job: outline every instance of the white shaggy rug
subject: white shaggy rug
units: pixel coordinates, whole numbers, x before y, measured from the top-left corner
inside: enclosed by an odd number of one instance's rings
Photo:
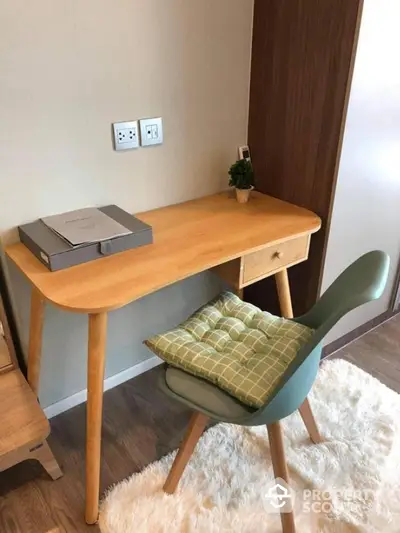
[[[325,442],[316,446],[311,443],[297,412],[284,420],[285,446],[292,484],[296,494],[295,516],[298,533],[318,532],[351,533],[361,532],[400,533],[400,396],[360,369],[342,360],[326,361],[322,366],[310,397],[311,404]],[[145,470],[118,484],[108,493],[102,505],[100,523],[101,533],[229,533],[272,533],[281,531],[279,515],[267,513],[265,506],[266,487],[274,481],[267,435],[265,427],[245,428],[221,423],[203,435],[174,495],[165,495],[161,489],[176,452],[148,466]]]

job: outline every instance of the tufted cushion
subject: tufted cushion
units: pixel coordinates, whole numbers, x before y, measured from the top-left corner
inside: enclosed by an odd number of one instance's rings
[[[149,348],[169,364],[213,383],[244,403],[254,407],[259,407],[265,404],[277,385],[280,378],[293,360],[301,347],[310,340],[314,331],[307,327],[262,311],[253,305],[242,301],[239,297],[229,292],[224,292],[218,298],[201,308],[188,319],[175,329],[148,339],[145,343]]]

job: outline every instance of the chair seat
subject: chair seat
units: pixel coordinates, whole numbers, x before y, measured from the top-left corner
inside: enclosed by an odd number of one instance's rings
[[[216,386],[200,378],[196,377],[176,368],[168,367],[163,378],[165,391],[165,384],[168,388],[167,392],[171,391],[182,400],[193,408],[195,408],[200,411],[206,411],[216,419],[233,420],[246,416],[255,412],[254,409],[243,404],[233,397],[223,391]]]
[[[302,346],[310,340],[313,334],[313,330],[304,325],[263,312],[252,304],[246,303],[230,292],[224,292],[216,299],[203,307],[175,329],[148,339],[145,343],[149,348],[169,364],[186,372],[210,382],[245,404],[255,408],[263,406],[279,385],[282,377]]]

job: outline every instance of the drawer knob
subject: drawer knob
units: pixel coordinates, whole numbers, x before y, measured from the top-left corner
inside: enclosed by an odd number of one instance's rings
[[[279,259],[282,259],[284,254],[282,253],[284,252],[278,251],[275,253],[275,257]]]

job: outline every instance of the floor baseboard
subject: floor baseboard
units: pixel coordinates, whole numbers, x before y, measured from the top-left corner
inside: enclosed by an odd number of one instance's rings
[[[381,314],[355,329],[325,346],[322,351],[322,357],[324,358],[329,356],[348,345],[349,344],[385,322],[389,320],[399,313],[399,311],[395,311],[394,313],[391,309]]]
[[[104,382],[104,391],[111,389],[163,363],[161,359],[155,356],[153,356],[119,373],[106,378]],[[45,408],[44,412],[48,419],[49,419],[70,409],[82,403],[86,402],[87,398],[87,389],[85,389],[59,401]]]

